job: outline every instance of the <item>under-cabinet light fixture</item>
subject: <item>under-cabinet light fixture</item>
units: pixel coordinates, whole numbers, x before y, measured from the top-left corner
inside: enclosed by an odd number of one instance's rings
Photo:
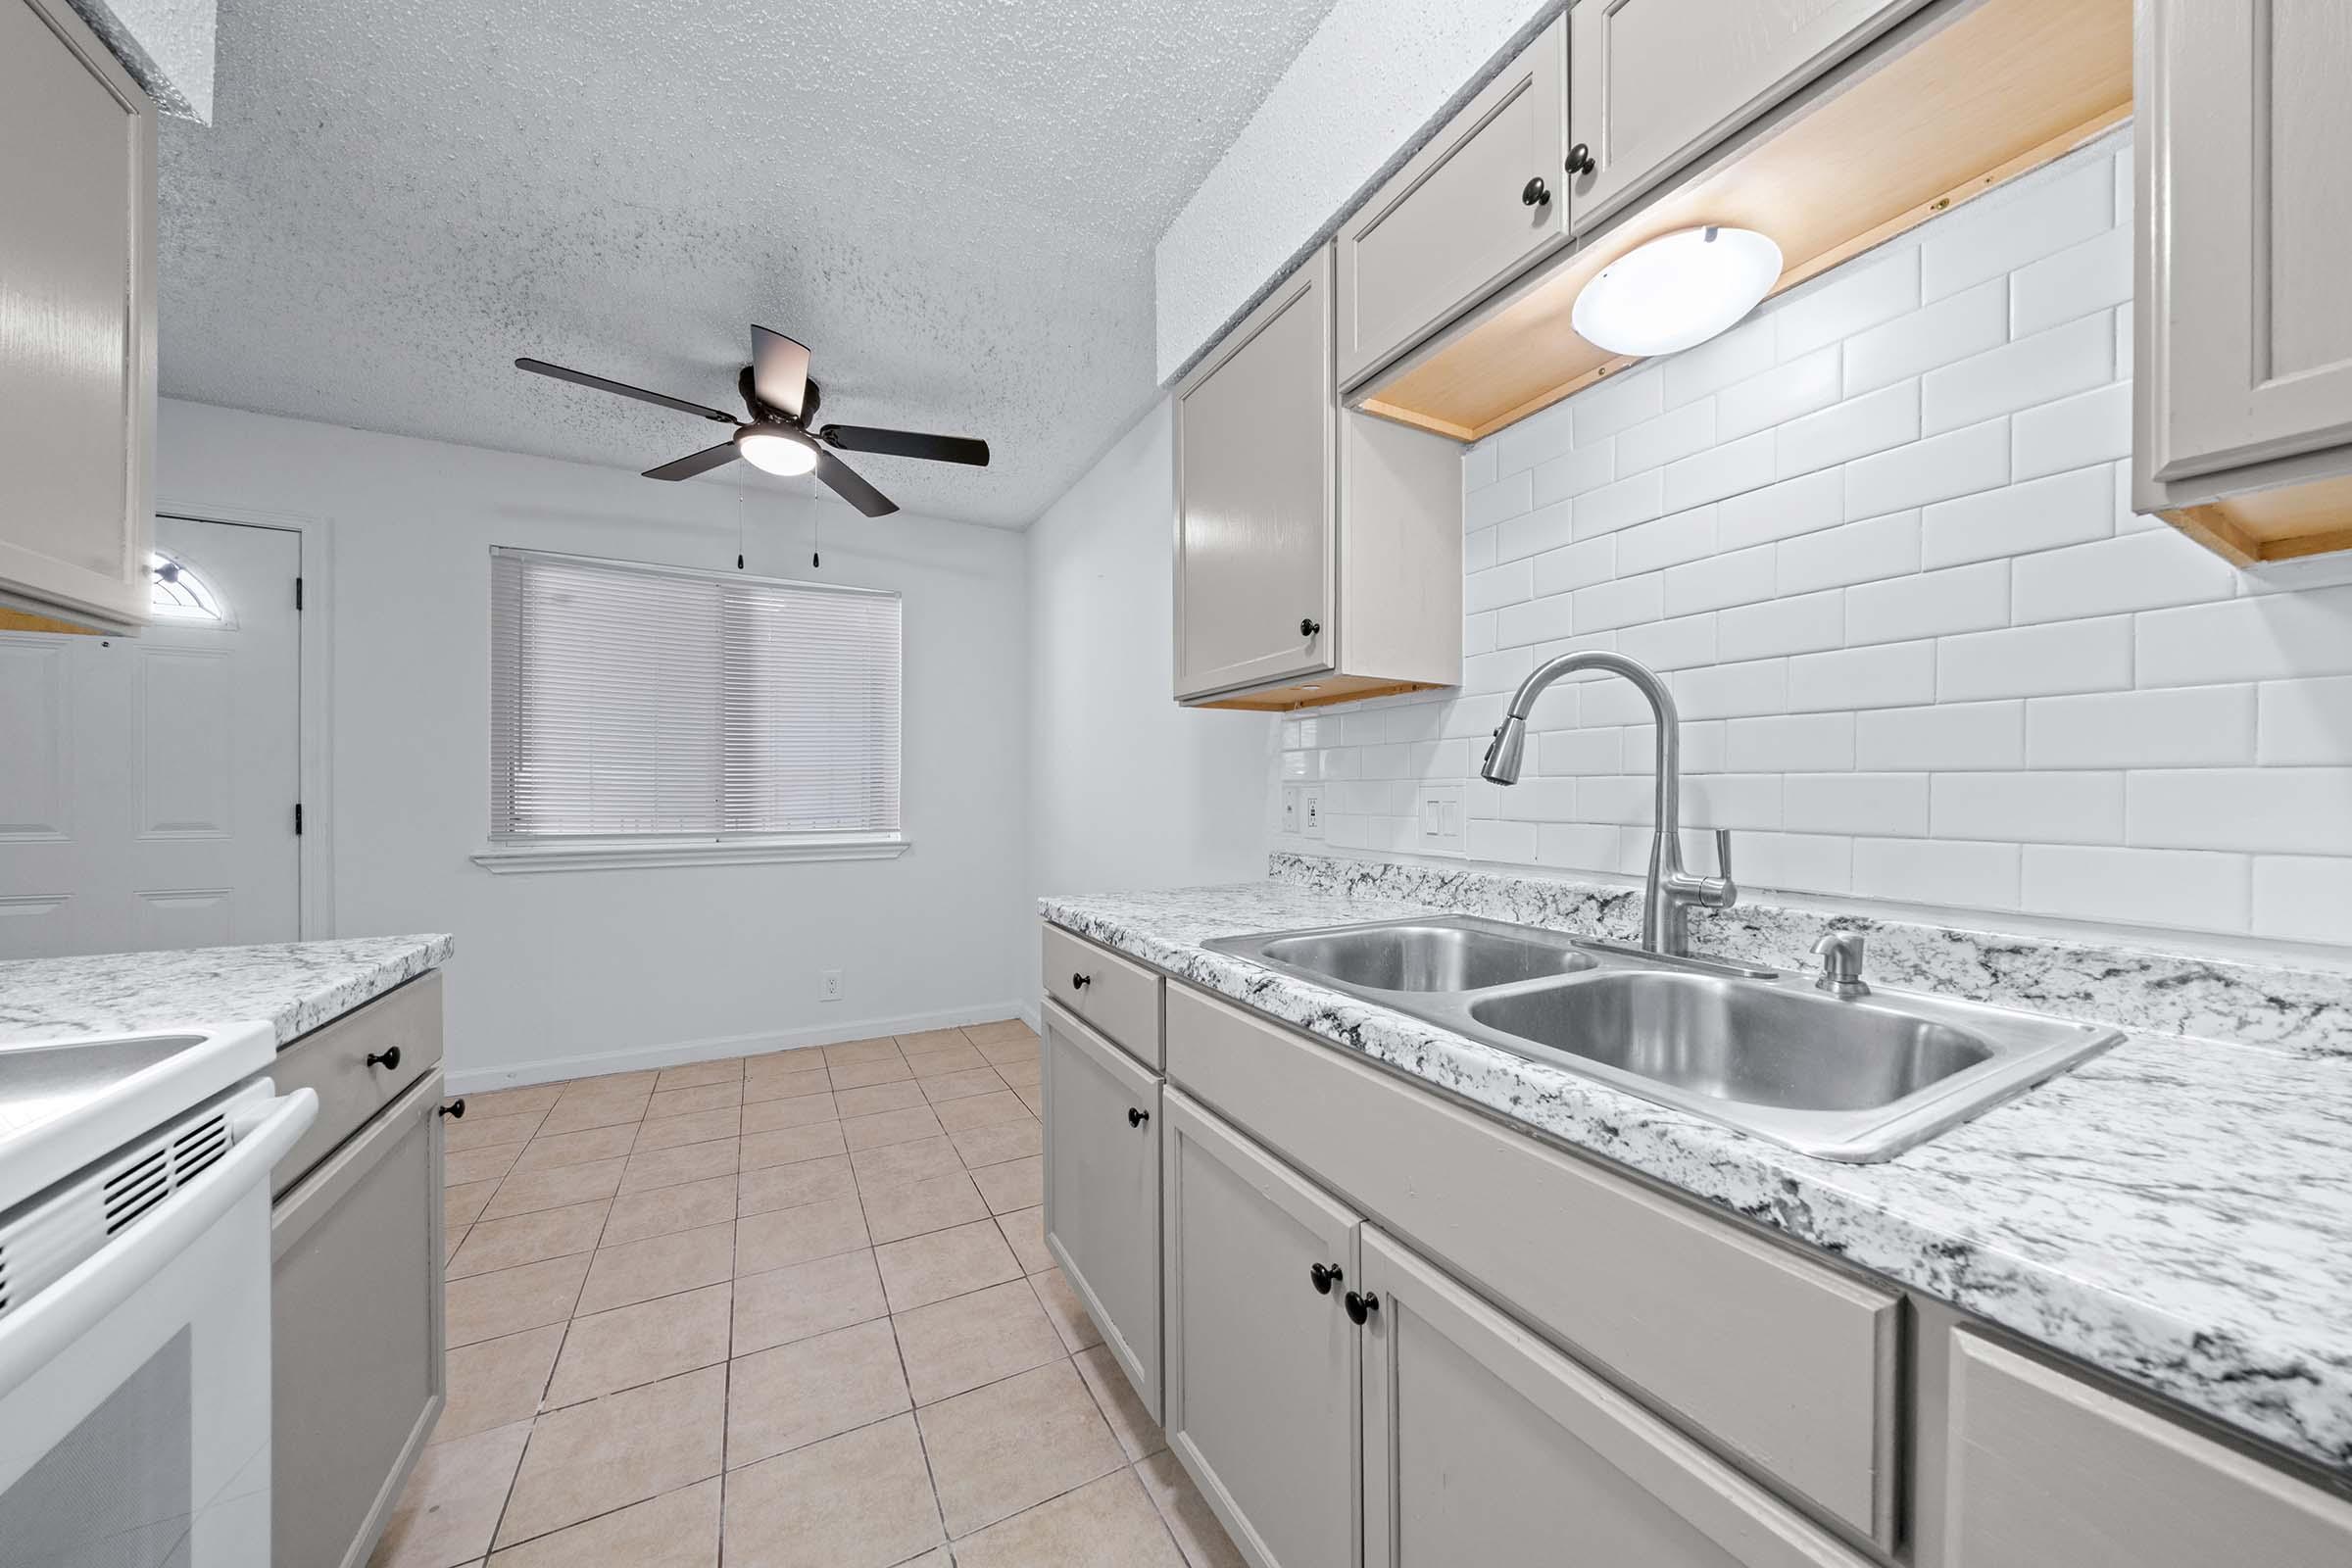
[[[1650,358],[1691,347],[1721,333],[1746,316],[1765,296],[1782,271],[1783,254],[1772,238],[1752,230],[1710,225],[1675,231],[1650,240],[1612,262],[1583,286],[1572,310],[1572,324],[1580,336],[1613,354]]]

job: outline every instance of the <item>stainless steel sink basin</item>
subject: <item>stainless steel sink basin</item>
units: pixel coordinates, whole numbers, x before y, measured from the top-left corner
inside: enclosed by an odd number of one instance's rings
[[[1855,1162],[1886,1159],[2122,1040],[2120,1031],[1977,1004],[1880,988],[1864,999],[1838,1000],[1814,989],[1807,977],[1656,955],[1467,916],[1215,939],[1205,945],[1387,1006],[1533,1060],[1545,1062],[1821,1157]]]

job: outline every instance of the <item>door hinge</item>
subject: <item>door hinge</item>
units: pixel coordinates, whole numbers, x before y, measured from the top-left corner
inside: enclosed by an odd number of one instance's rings
[[[304,608],[304,580],[302,576],[298,575],[295,580],[294,589],[294,607],[299,613]]]
[[[295,835],[300,836],[304,830],[304,815],[302,804],[298,802],[293,807],[293,828]]]

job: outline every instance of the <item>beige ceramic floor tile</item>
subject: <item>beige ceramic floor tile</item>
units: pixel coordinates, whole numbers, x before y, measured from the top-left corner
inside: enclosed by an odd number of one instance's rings
[[[908,1057],[968,1045],[967,1039],[960,1028],[951,1027],[900,1035],[896,1039],[900,1051]]]
[[[1041,1087],[1016,1087],[1014,1092],[1030,1109],[1032,1113],[1043,1119],[1044,1109]]]
[[[886,1057],[828,1065],[831,1086],[835,1091],[912,1079],[911,1070],[903,1058],[894,1054]]]
[[[573,1093],[629,1093],[648,1094],[655,1090],[660,1073],[658,1069],[644,1069],[594,1075],[571,1080],[566,1089],[567,1096]]]
[[[920,1406],[1066,1356],[1066,1350],[1025,1280],[1017,1280],[893,1316],[912,1394]]]
[[[532,1418],[536,1414],[553,1366],[565,1336],[566,1325],[560,1323],[450,1349],[446,1356],[447,1401],[430,1440],[438,1444]]]
[[[992,1063],[1016,1063],[1036,1060],[1040,1051],[1040,1043],[1037,1036],[1030,1034],[1020,1038],[1008,1038],[978,1042],[978,1048]]]
[[[425,1447],[369,1561],[371,1568],[444,1568],[476,1560],[489,1545],[533,1426],[526,1421]]]
[[[444,1289],[446,1343],[453,1347],[472,1344],[569,1319],[589,1266],[590,1254],[581,1253],[448,1282]]]
[[[957,1538],[1125,1466],[1126,1456],[1074,1367],[1066,1359],[1057,1361],[927,1406],[917,1416],[950,1538]]]
[[[956,1172],[964,1168],[950,1142],[944,1136],[855,1152],[850,1155],[861,1192],[924,1180]]]
[[[990,1165],[972,1172],[974,1180],[993,1213],[1005,1213],[1042,1204],[1042,1156],[1032,1156],[998,1164]]]
[[[656,1092],[649,1100],[644,1119],[651,1120],[739,1105],[743,1102],[743,1083],[741,1079],[730,1079],[719,1083]]]
[[[839,1091],[832,1095],[836,1115],[845,1119],[924,1104],[925,1101],[918,1085],[911,1079],[903,1080]]]
[[[1172,1451],[1163,1448],[1135,1467],[1191,1568],[1246,1568],[1246,1562]]]
[[[994,1222],[983,1220],[876,1247],[875,1255],[892,1312],[899,1313],[1018,1277],[1018,1264]]]
[[[1030,1282],[1066,1347],[1073,1352],[1102,1343],[1101,1334],[1057,1265],[1030,1277]]]
[[[559,1083],[475,1092],[466,1095],[469,1113],[497,1116],[532,1112],[544,1113],[557,1103],[566,1086]]]
[[[740,1155],[740,1140],[722,1139],[630,1155],[617,1191],[626,1195],[735,1173]]]
[[[730,1221],[598,1250],[574,1310],[581,1316],[729,1280],[733,1273],[734,1222]]]
[[[995,1091],[941,1102],[933,1108],[941,1123],[951,1134],[988,1125],[1035,1120],[1014,1093],[1001,1089]]]
[[[851,1197],[763,1212],[738,1221],[735,1269],[738,1274],[757,1273],[866,1248],[870,1243],[858,1200]]]
[[[448,1263],[461,1248],[466,1236],[470,1230],[470,1225],[454,1229],[445,1229],[443,1249],[443,1259],[445,1270]]]
[[[1109,1475],[982,1531],[956,1545],[956,1568],[1185,1568],[1184,1560],[1133,1471],[1123,1467]]]
[[[765,1167],[743,1173],[739,1185],[738,1213],[745,1215],[857,1195],[858,1190],[850,1160],[845,1154]]]
[[[666,1116],[639,1124],[633,1152],[642,1152],[737,1137],[741,1132],[741,1107],[731,1105],[709,1110]]]
[[[728,1356],[732,1286],[722,1283],[604,1312],[576,1316],[571,1323],[544,1401],[552,1409],[725,1361]]]
[[[722,1484],[714,1478],[612,1512],[499,1552],[490,1558],[488,1568],[717,1568]]]
[[[819,1122],[747,1135],[742,1140],[742,1169],[751,1170],[841,1153],[845,1151],[844,1136],[839,1122]]]
[[[1016,1089],[1036,1089],[1042,1081],[1042,1064],[1034,1060],[1023,1062],[1001,1062],[993,1064],[994,1069],[1006,1084]]]
[[[724,1554],[728,1568],[885,1568],[905,1561],[942,1540],[938,1511],[913,1418],[899,1416],[731,1472],[726,1486]]]
[[[445,1148],[454,1152],[505,1144],[527,1143],[537,1131],[546,1113],[537,1111],[491,1116],[479,1113],[470,1104],[466,1116],[444,1119]]]
[[[642,1119],[649,1098],[644,1092],[621,1094],[591,1095],[562,1100],[547,1115],[539,1130],[539,1136],[546,1137],[609,1126],[633,1124]]]
[[[752,1102],[743,1107],[742,1130],[746,1135],[835,1120],[841,1113],[831,1093],[820,1087],[820,1092],[789,1098]]]
[[[612,1247],[723,1222],[736,1216],[737,1179],[732,1175],[722,1175],[683,1184],[647,1190],[615,1199],[611,1205],[600,1246]]]
[[[990,1067],[982,1066],[919,1080],[919,1086],[927,1099],[935,1103],[1002,1091],[1007,1086]]]
[[[1080,1351],[1073,1359],[1129,1461],[1142,1459],[1166,1447],[1164,1434],[1135,1394],[1132,1385],[1107,1348],[1097,1346]]]
[[[468,1183],[444,1189],[444,1228],[455,1228],[471,1225],[478,1218],[500,1185],[495,1179]]]
[[[895,1040],[889,1035],[827,1045],[821,1048],[822,1058],[828,1066],[898,1058],[903,1055]]]
[[[638,1130],[634,1122],[537,1137],[523,1150],[513,1169],[521,1174],[604,1160],[630,1152]]]
[[[976,1169],[1042,1154],[1042,1124],[1025,1114],[1021,1120],[1002,1122],[956,1132],[952,1136],[955,1147],[966,1165]]]
[[[655,1086],[657,1092],[695,1087],[731,1081],[740,1082],[744,1075],[744,1063],[741,1057],[695,1063],[661,1070]]]
[[[908,1051],[906,1056],[909,1065],[917,1079],[941,1076],[948,1073],[986,1066],[986,1058],[969,1044],[959,1042],[943,1048],[920,1052]]]
[[[738,1278],[734,1285],[733,1349],[740,1355],[883,1316],[888,1308],[871,1251],[858,1251]]]
[[[1020,1018],[1007,1018],[963,1026],[965,1037],[977,1046],[1010,1043],[1025,1044],[1034,1050],[1038,1038],[1036,1032]]]
[[[841,1124],[842,1135],[851,1152],[940,1136],[943,1130],[940,1121],[927,1105],[916,1105],[844,1120]]]
[[[732,1469],[859,1427],[911,1408],[895,1337],[886,1317],[737,1357],[730,1364],[726,1463]]]
[[[506,1177],[526,1146],[503,1145],[448,1155],[445,1162],[444,1176],[445,1186],[458,1186]]]
[[[495,1220],[612,1198],[618,1188],[626,1162],[624,1156],[588,1163],[508,1175],[480,1217]]]
[[[997,1215],[996,1217],[1025,1273],[1037,1273],[1054,1264],[1054,1260],[1044,1240],[1042,1206]]]
[[[718,1474],[722,1468],[725,1368],[713,1366],[542,1415],[537,1421],[497,1534],[497,1544],[510,1545]]]
[[[827,1070],[814,1053],[809,1053],[807,1064],[777,1067],[764,1070],[755,1067],[747,1072],[743,1084],[746,1103],[785,1098],[799,1098],[829,1091],[831,1083]]]
[[[567,1254],[594,1250],[604,1228],[609,1201],[603,1200],[502,1218],[484,1220],[474,1225],[446,1269],[447,1277],[453,1279],[504,1269]]]
[[[865,1222],[872,1241],[879,1245],[989,1217],[987,1207],[967,1175],[959,1173],[905,1184],[881,1187],[861,1194]]]

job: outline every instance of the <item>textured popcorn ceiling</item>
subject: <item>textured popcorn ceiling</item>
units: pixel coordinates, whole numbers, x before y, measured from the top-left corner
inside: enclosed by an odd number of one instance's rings
[[[983,435],[996,456],[986,472],[860,455],[855,465],[908,510],[1019,527],[1054,499],[1154,393],[1152,246],[1334,1],[844,0],[813,6],[763,0],[220,0],[215,124],[163,126],[161,370],[165,394],[395,432],[640,468],[711,443],[717,425],[514,371],[512,358],[528,354],[730,410],[752,319],[808,342],[828,419]]]

